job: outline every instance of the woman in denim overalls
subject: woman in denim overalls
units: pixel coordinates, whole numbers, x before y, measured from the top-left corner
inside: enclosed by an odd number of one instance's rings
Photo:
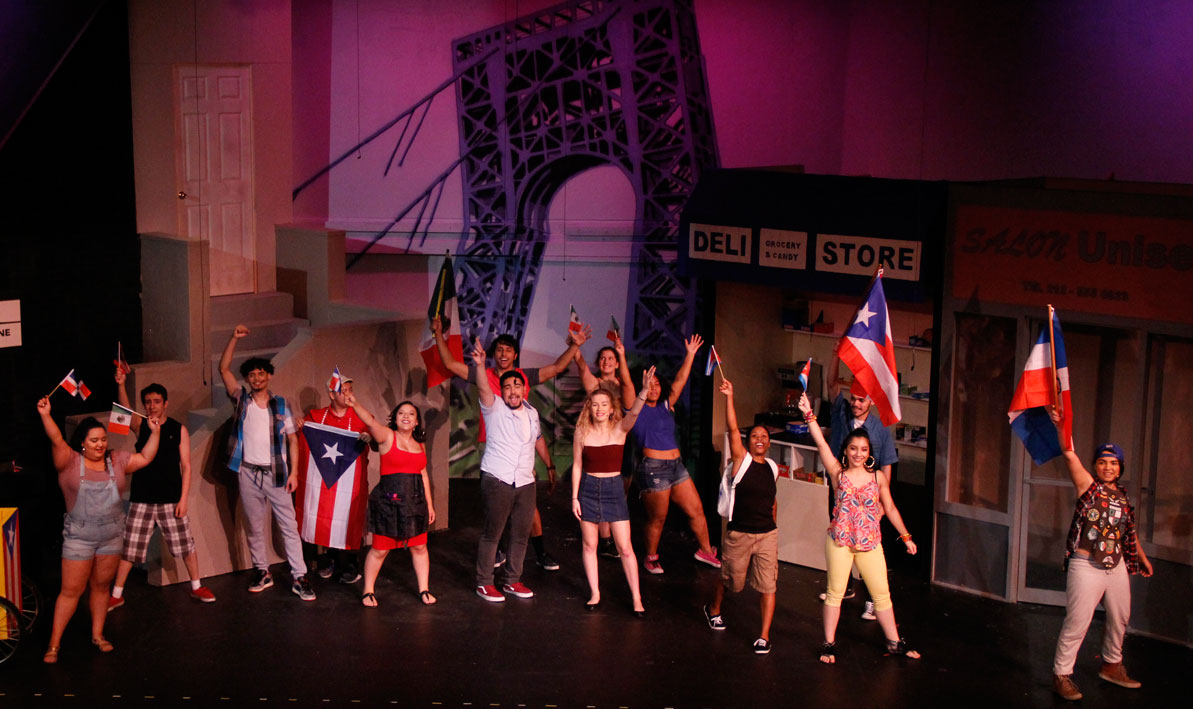
[[[53,460],[68,511],[64,519],[61,590],[56,600],[50,643],[43,659],[49,664],[57,661],[62,634],[68,621],[73,615],[85,588],[90,585],[89,605],[92,617],[92,643],[102,652],[110,652],[114,647],[102,636],[108,599],[108,587],[114,576],[118,562],[125,519],[122,498],[128,486],[126,475],[147,465],[156,454],[159,435],[158,421],[149,420],[151,435],[140,453],[108,452],[107,432],[98,420],[89,416],[79,424],[71,445],[66,443],[58,426],[51,416],[49,397],[42,397],[37,406],[46,433],[51,442]]]

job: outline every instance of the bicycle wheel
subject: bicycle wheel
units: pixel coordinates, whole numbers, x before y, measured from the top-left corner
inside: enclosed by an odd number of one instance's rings
[[[21,612],[6,598],[0,597],[0,636],[0,665],[11,658],[16,652],[21,642],[23,633]]]
[[[42,604],[42,600],[41,595],[36,585],[31,581],[26,578],[22,578],[22,601],[21,612],[23,629],[31,635],[33,627],[38,617]]]

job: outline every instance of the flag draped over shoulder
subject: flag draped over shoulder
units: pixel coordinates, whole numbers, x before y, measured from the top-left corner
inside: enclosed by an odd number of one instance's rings
[[[358,439],[361,432],[308,421],[303,422],[302,433],[299,437],[299,486],[295,495],[297,520],[301,538],[307,542],[337,549],[356,549],[360,547],[364,530],[364,514],[368,495],[366,469],[367,463],[366,445]]]
[[[1011,428],[1021,440],[1036,465],[1041,465],[1058,456],[1065,450],[1073,450],[1071,398],[1067,360],[1059,318],[1052,312],[1053,340],[1049,339],[1049,327],[1044,326],[1031,350],[1011,402],[1008,415]],[[1059,405],[1061,416],[1059,433],[1050,416],[1049,406]],[[1053,374],[1053,351],[1055,351],[1055,378]]]
[[[431,297],[428,313],[428,323],[419,350],[427,370],[427,386],[432,387],[450,379],[452,375],[443,362],[431,330],[430,321],[439,316],[443,326],[443,333],[449,350],[458,363],[464,361],[462,342],[458,319],[454,272],[451,257],[446,256]]]
[[[894,348],[888,311],[882,286],[882,270],[879,269],[866,295],[865,300],[839,342],[837,354],[855,376],[855,385],[859,385],[871,399],[877,409],[884,426],[892,425],[901,419],[901,409],[898,397],[899,390]]]

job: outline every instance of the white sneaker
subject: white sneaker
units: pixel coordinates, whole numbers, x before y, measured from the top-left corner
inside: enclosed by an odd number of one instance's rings
[[[872,621],[876,619],[873,601],[866,601],[864,609],[860,616],[862,620]]]

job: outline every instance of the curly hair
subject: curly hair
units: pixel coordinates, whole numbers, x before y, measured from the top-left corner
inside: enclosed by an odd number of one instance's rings
[[[426,432],[422,421],[421,412],[417,406],[411,401],[407,400],[401,402],[393,408],[387,419],[386,424],[392,430],[397,430],[396,416],[400,408],[405,405],[409,405],[415,410],[416,416],[416,423],[412,433],[412,438],[417,442],[421,443],[425,442],[426,436]]]
[[[617,425],[622,419],[621,407],[615,402],[613,397],[608,391],[598,387],[588,394],[584,401],[575,429],[575,436],[580,437],[585,435],[597,425],[591,414],[591,404],[595,397],[603,396],[610,400],[610,414],[608,422],[611,427]]]

